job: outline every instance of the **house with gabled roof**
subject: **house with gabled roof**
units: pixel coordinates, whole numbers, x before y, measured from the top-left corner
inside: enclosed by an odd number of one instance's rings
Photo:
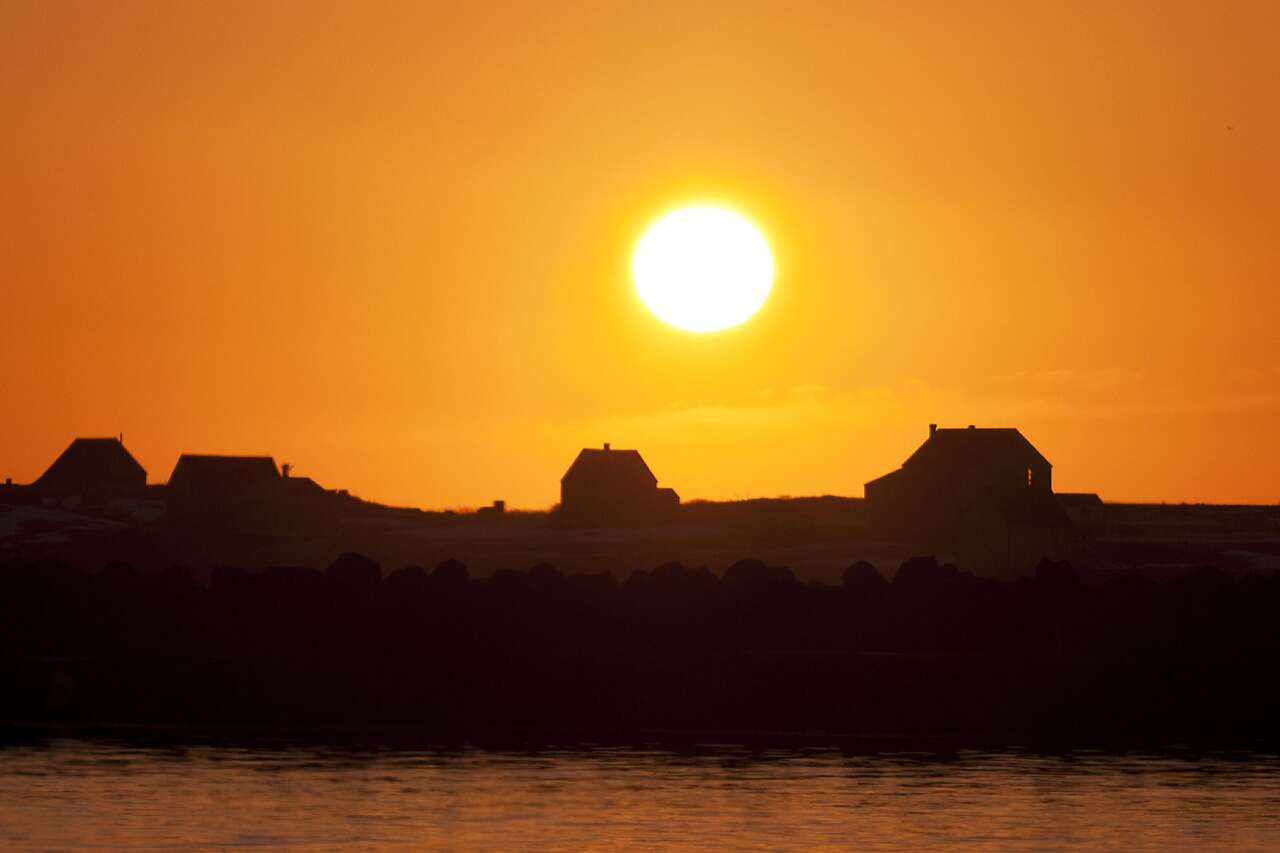
[[[561,523],[597,526],[639,524],[660,521],[670,517],[679,503],[679,495],[671,488],[659,488],[657,479],[638,451],[631,449],[614,449],[606,442],[602,448],[583,448],[561,478],[561,502],[556,516]]]
[[[928,537],[953,529],[984,496],[997,491],[1009,491],[1014,494],[1034,492],[1052,493],[1052,465],[1016,428],[976,428],[941,429],[931,423],[927,440],[896,470],[865,484],[864,491],[869,516],[876,525],[884,529],[913,532]]]
[[[344,492],[327,490],[310,477],[293,476],[291,465],[278,466],[271,456],[240,456],[183,454],[176,464],[167,487],[170,519],[183,525],[248,531],[285,530],[332,524],[354,500]]]
[[[210,504],[258,500],[271,500],[281,494],[281,475],[272,456],[242,456],[182,454],[169,479],[168,488],[171,501],[206,503]]]
[[[50,496],[118,496],[138,494],[146,488],[146,472],[124,446],[120,437],[92,438],[78,437],[59,455],[49,467],[32,485],[33,492]]]

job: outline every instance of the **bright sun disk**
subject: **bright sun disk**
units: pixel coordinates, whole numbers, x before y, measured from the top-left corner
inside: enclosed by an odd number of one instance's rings
[[[735,326],[752,316],[768,298],[775,270],[770,248],[762,233],[744,217],[727,209],[709,205],[682,207],[664,216],[648,229],[637,245],[632,260],[632,273],[640,299],[657,317],[678,328],[695,332],[711,332]]]

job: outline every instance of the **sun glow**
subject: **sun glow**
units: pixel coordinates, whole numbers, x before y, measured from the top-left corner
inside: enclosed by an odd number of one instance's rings
[[[632,260],[632,272],[639,297],[658,318],[674,326],[692,332],[712,332],[738,325],[756,313],[770,293],[775,269],[770,249],[762,233],[744,217],[727,209],[709,205],[682,207],[664,216],[648,229],[637,245]]]

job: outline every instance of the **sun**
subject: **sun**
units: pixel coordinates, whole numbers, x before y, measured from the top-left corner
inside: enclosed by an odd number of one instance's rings
[[[742,215],[715,205],[691,205],[667,213],[647,230],[635,248],[632,260],[632,274],[639,297],[658,318],[675,327],[692,332],[714,332],[740,324],[757,312],[769,295],[774,275],[774,264],[769,245],[761,231]]]

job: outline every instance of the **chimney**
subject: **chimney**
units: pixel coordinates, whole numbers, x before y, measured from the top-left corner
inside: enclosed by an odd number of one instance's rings
[[[603,449],[608,452],[611,448],[610,442],[606,442],[603,445]]]
[[[5,485],[7,486],[11,486],[12,484],[12,478],[6,476],[5,481]]]
[[[293,466],[288,463],[284,463],[281,467],[282,474],[282,478],[287,479],[289,478]]]
[[[929,437],[932,438],[935,434],[937,430],[937,424],[932,422],[929,426]]]

